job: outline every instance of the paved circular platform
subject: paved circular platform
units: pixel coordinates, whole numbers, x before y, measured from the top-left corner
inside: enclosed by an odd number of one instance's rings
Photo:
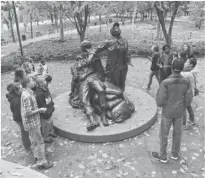
[[[38,172],[23,166],[10,162],[2,160],[0,160],[0,177],[5,178],[15,178],[19,177],[24,178],[49,178],[43,174],[42,174]]]
[[[54,120],[54,127],[57,134],[61,136],[69,139],[78,141],[83,142],[92,142],[92,143],[96,142],[100,143],[105,142],[110,142],[123,140],[128,138],[133,137],[143,132],[153,125],[156,120],[157,116],[157,108],[155,100],[149,95],[143,91],[132,87],[126,87],[125,95],[134,103],[135,107],[135,111],[132,115],[132,117],[127,120],[123,123],[118,124],[114,124],[107,127],[104,127],[102,124],[97,128],[89,133],[86,129],[87,122],[85,114],[81,110],[72,108],[68,103],[68,96],[69,92],[63,93],[54,99],[56,109],[53,116]]]

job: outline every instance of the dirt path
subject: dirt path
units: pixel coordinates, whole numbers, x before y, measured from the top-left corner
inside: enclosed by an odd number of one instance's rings
[[[152,150],[159,151],[159,128],[160,114],[158,120],[148,131],[136,137],[120,142],[101,144],[89,144],[70,141],[70,140],[58,137],[54,143],[48,146],[49,150],[52,154],[48,158],[54,161],[55,166],[52,169],[41,172],[52,178],[64,177],[83,178],[114,178],[120,177],[137,178],[152,177],[163,178],[167,177],[171,178],[178,177],[196,177],[198,178],[205,177],[204,166],[205,157],[204,136],[204,97],[201,93],[199,97],[194,98],[193,106],[198,126],[191,130],[183,131],[182,148],[181,148],[183,161],[172,162],[171,160],[169,164],[161,164],[151,158],[150,153]],[[2,74],[1,87],[1,96],[2,100],[1,111],[2,125],[1,133],[2,137],[1,148],[1,153],[3,159],[23,165],[28,166],[34,162],[31,156],[26,155],[24,150],[21,145],[20,141],[19,130],[17,126],[12,119],[8,102],[5,97],[6,89],[6,85],[12,81],[13,75],[6,73],[8,74]],[[71,77],[70,72],[70,63],[53,62],[48,64],[50,73],[53,77],[53,81],[50,87],[51,92],[54,97],[66,91],[70,88],[70,81]],[[127,79],[127,85],[141,89],[146,86],[148,79],[150,63],[146,59],[140,58],[135,58],[132,62],[134,66],[129,68]],[[198,66],[200,71],[198,79],[199,81],[198,85],[201,91],[204,89],[203,77],[205,62],[199,59]],[[156,80],[154,80],[150,93],[154,98],[158,85]],[[170,154],[170,145],[171,141],[169,137],[169,145],[168,149]]]

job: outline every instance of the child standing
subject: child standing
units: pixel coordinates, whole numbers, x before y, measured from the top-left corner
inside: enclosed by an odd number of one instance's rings
[[[37,82],[36,97],[37,103],[39,108],[44,107],[42,108],[46,108],[46,112],[40,114],[41,118],[42,136],[43,134],[44,142],[47,143],[52,143],[53,141],[52,137],[57,137],[53,130],[53,122],[52,117],[51,117],[55,109],[54,107],[54,103],[51,96],[50,92],[48,88],[48,83],[44,77],[43,76],[39,76],[36,81]]]
[[[20,84],[21,83],[12,83],[7,86],[7,90],[9,93],[5,95],[10,103],[10,108],[13,115],[13,120],[18,124],[20,128],[21,134],[22,143],[25,149],[28,150],[30,149],[31,145],[31,143],[29,139],[29,135],[27,131],[25,131],[23,126],[21,114],[21,108],[20,110],[21,104],[21,98],[22,88]]]
[[[53,165],[52,163],[47,161],[46,159],[45,152],[45,147],[41,133],[40,127],[41,127],[40,121],[40,117],[39,113],[44,113],[46,112],[46,108],[38,108],[37,104],[36,99],[32,90],[33,86],[33,85],[30,78],[26,76],[26,77],[23,78],[21,84],[22,82],[23,91],[21,97],[21,113],[24,129],[29,132],[29,138],[31,142],[31,146],[34,156],[37,160],[37,164],[39,165],[39,168],[46,169],[52,167]]]
[[[153,77],[154,75],[158,81],[159,84],[159,63],[158,65],[160,55],[159,54],[159,47],[156,45],[152,47],[152,53],[153,51],[152,59],[151,63],[152,62],[150,70],[151,70],[151,72],[149,78],[149,82],[147,88],[147,90],[150,90],[150,87],[152,83]]]
[[[38,75],[41,75],[46,76],[48,73],[48,67],[44,60],[41,60],[41,61],[38,66],[37,71]]]
[[[172,151],[171,159],[178,161],[181,142],[182,128],[183,121],[183,117],[186,107],[191,104],[193,98],[193,94],[191,88],[190,82],[180,74],[184,67],[184,63],[183,59],[175,59],[172,63],[172,75],[166,79],[162,81],[162,82],[157,93],[156,100],[158,107],[162,107],[162,114],[160,130],[160,153],[152,152],[153,157],[163,163],[165,163],[168,161],[167,156],[167,148],[169,132],[171,126],[173,125]]]
[[[196,82],[196,76],[198,72],[197,67],[196,69],[197,60],[194,58],[191,58],[187,59],[185,63],[183,72],[181,72],[182,76],[183,76],[189,80],[191,84],[193,95],[195,94]],[[194,113],[192,108],[191,103],[188,107],[187,105],[187,110],[189,114],[189,120],[191,125],[195,125]],[[187,127],[186,122],[187,119],[186,118],[186,110],[185,113],[183,121],[184,129],[188,128]]]

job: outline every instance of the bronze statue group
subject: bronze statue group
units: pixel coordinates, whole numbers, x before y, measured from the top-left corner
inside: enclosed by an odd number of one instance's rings
[[[93,131],[102,124],[105,128],[114,123],[121,123],[130,118],[135,109],[134,105],[129,99],[124,96],[126,79],[128,70],[128,65],[131,65],[131,60],[128,51],[128,44],[127,40],[121,37],[120,25],[115,23],[110,31],[113,38],[108,40],[93,48],[91,42],[86,40],[81,43],[81,51],[71,69],[72,78],[69,99],[69,103],[75,108],[82,109],[86,116],[88,123],[86,127],[87,131]],[[198,95],[196,85],[197,61],[190,53],[190,49],[189,45],[185,44],[182,51],[178,54],[173,54],[170,49],[170,46],[166,45],[162,47],[163,52],[160,54],[158,45],[152,46],[151,69],[147,90],[151,87],[153,76],[156,76],[159,86],[156,98],[157,105],[162,108],[162,115],[160,129],[160,153],[155,152],[151,153],[154,157],[164,163],[168,161],[166,149],[167,149],[167,143],[170,127],[173,125],[172,159],[178,160],[179,156],[181,140],[182,126],[186,129],[190,125],[195,125],[194,115],[191,103],[194,95]],[[55,109],[54,104],[48,86],[52,79],[48,72],[47,64],[43,60],[40,62],[36,72],[31,59],[24,63],[15,70],[15,75],[14,82],[7,87],[8,92],[7,96],[14,120],[20,127],[23,146],[27,150],[31,149],[38,165],[42,169],[46,169],[53,166],[52,162],[47,161],[45,150],[45,143],[51,143],[56,135],[53,130],[53,126],[52,115]],[[108,52],[105,70],[102,64],[99,53],[105,50],[109,51]],[[186,108],[189,113],[190,120],[188,125],[186,121]],[[99,115],[100,119],[96,116]]]

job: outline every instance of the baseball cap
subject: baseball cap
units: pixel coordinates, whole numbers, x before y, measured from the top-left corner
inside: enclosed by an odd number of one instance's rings
[[[181,58],[177,58],[179,59],[174,59],[172,62],[172,69],[177,72],[179,72],[183,70],[184,66],[184,60]]]

